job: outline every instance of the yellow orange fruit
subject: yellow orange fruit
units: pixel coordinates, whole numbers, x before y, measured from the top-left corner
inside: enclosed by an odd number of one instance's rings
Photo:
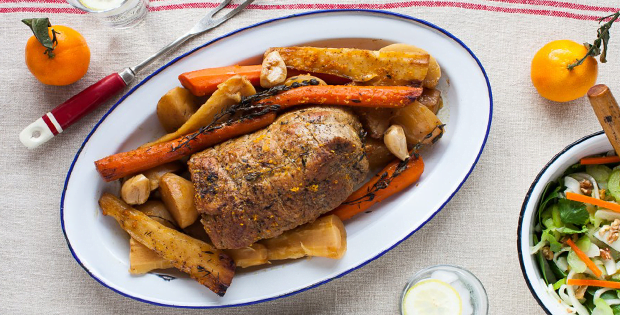
[[[531,80],[540,95],[550,100],[558,102],[566,102],[574,100],[585,95],[590,87],[596,83],[598,72],[598,65],[596,59],[589,57],[580,65],[569,71],[568,66],[586,55],[587,50],[584,45],[568,40],[557,40],[548,43],[539,50],[535,55],[532,61],[531,68]]]
[[[68,27],[60,25],[55,25],[48,28],[50,37],[53,38],[52,29],[56,30],[57,43],[53,50],[53,58],[45,54],[46,49],[34,36],[30,37],[26,45],[25,52],[25,56],[26,64],[31,73],[40,81],[45,84],[52,85],[67,85],[75,82],[84,76],[87,72],[90,60],[90,51],[85,39],[80,33]]]

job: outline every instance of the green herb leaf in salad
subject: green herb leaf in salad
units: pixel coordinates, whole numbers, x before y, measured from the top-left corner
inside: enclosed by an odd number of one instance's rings
[[[572,224],[583,225],[587,223],[589,219],[589,214],[584,203],[572,201],[567,199],[558,199],[558,205],[562,222],[568,224]]]

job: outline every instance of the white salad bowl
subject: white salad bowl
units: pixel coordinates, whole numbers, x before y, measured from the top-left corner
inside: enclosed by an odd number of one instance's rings
[[[267,21],[227,34],[175,59],[146,78],[124,96],[105,115],[92,130],[77,153],[68,173],[61,201],[61,224],[71,252],[78,263],[97,281],[122,295],[157,305],[194,308],[208,308],[246,305],[287,296],[310,289],[344,275],[379,257],[411,235],[432,218],[453,197],[472,171],[484,147],[491,123],[492,103],[490,84],[482,66],[473,53],[458,39],[446,31],[425,21],[388,12],[359,10],[311,12]],[[394,42],[414,44],[426,50],[437,59],[442,68],[443,75],[438,88],[442,91],[445,105],[439,116],[446,125],[446,132],[440,141],[421,153],[425,162],[425,171],[417,184],[375,206],[372,212],[361,214],[346,222],[348,250],[341,260],[322,258],[292,260],[251,270],[239,270],[224,297],[219,297],[182,273],[173,273],[174,279],[159,272],[138,276],[129,275],[128,236],[113,219],[102,215],[97,202],[103,191],[118,193],[118,182],[105,183],[94,168],[93,161],[118,152],[131,150],[164,134],[155,114],[158,99],[170,89],[179,86],[178,75],[188,71],[206,68],[259,62],[265,50],[273,46],[316,45],[375,49]]]
[[[532,184],[525,197],[520,214],[517,235],[517,246],[522,272],[529,289],[542,308],[549,314],[570,314],[559,302],[549,294],[543,280],[541,272],[534,255],[531,255],[531,248],[534,244],[533,239],[533,233],[536,222],[537,209],[546,184],[557,179],[572,165],[578,163],[580,159],[589,156],[608,152],[614,149],[605,134],[601,131],[582,138],[569,145],[551,159],[539,173]]]

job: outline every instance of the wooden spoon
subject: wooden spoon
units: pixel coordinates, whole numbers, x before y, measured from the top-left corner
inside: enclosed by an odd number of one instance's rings
[[[598,84],[589,89],[587,95],[594,111],[608,138],[615,150],[616,154],[620,155],[620,108],[609,88],[603,84]]]

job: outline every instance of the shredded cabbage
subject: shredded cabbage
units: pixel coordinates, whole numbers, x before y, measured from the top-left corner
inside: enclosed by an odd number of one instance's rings
[[[572,305],[576,310],[579,315],[590,315],[588,311],[579,301],[576,297],[575,294],[574,290],[574,286],[570,285],[567,285],[566,288],[567,293]],[[567,279],[572,279],[575,274],[575,271],[571,271],[567,277]]]
[[[567,176],[565,177],[564,178],[564,185],[568,188],[564,191],[567,192],[571,192],[579,194],[583,194],[580,189],[580,185],[578,181],[571,177]]]
[[[596,181],[600,183],[605,182],[607,181],[612,171],[610,168],[604,165],[587,165],[586,168],[586,173],[587,173],[593,177]]]
[[[606,301],[600,298],[594,300],[595,307],[591,315],[614,315],[612,310],[610,306],[606,303]]]

